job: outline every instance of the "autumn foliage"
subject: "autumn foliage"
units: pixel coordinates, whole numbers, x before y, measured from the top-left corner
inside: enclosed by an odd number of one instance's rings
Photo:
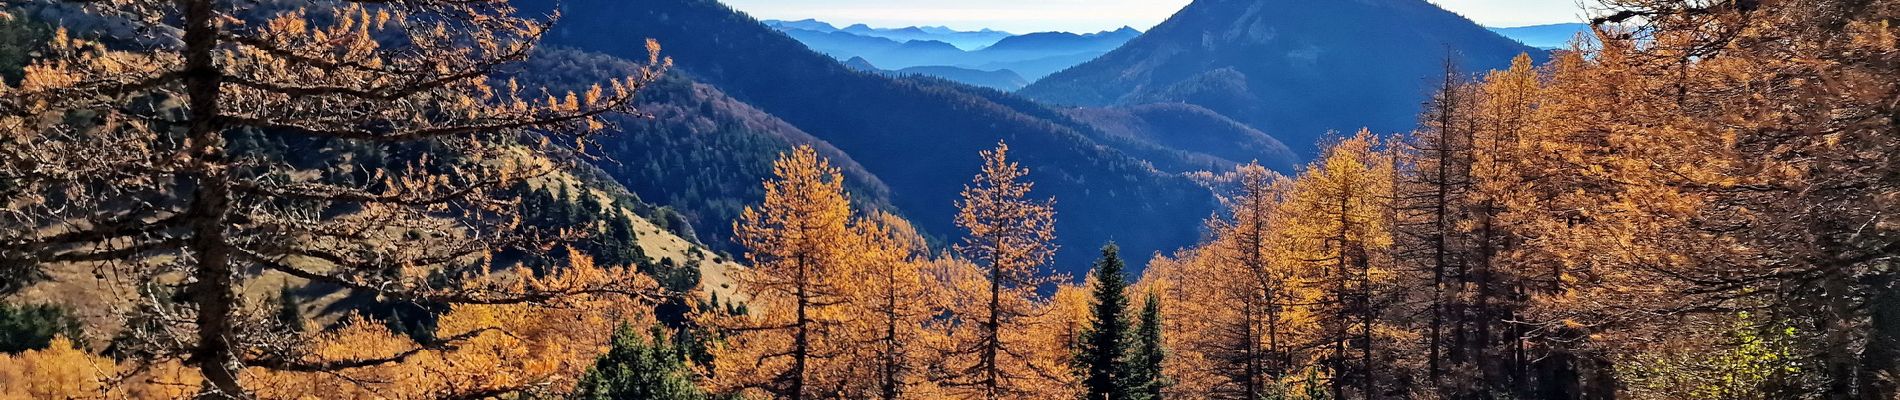
[[[286,11],[249,19],[227,17],[214,1],[119,1],[125,11],[182,16],[139,21],[178,25],[182,46],[141,49],[80,40],[64,30],[0,92],[0,200],[10,207],[0,219],[0,289],[15,292],[55,268],[82,265],[134,284],[138,303],[116,313],[115,340],[82,340],[68,329],[34,327],[31,346],[0,356],[0,399],[609,397],[613,393],[670,393],[681,398],[1108,399],[1891,399],[1900,393],[1900,68],[1900,4],[1883,0],[1723,1],[1607,0],[1591,34],[1542,65],[1522,55],[1508,69],[1467,75],[1449,66],[1415,132],[1334,134],[1321,154],[1289,177],[1256,164],[1193,174],[1223,205],[1196,246],[1154,256],[1131,283],[1116,247],[1105,248],[1095,274],[1076,279],[1051,273],[1057,202],[1043,197],[1005,143],[976,155],[982,164],[956,201],[959,237],[928,237],[900,215],[854,199],[844,173],[810,145],[787,149],[731,231],[745,254],[720,302],[699,291],[671,292],[630,266],[602,265],[560,244],[587,230],[524,228],[508,188],[554,178],[562,169],[547,156],[581,152],[605,113],[628,112],[631,96],[669,63],[655,55],[641,74],[573,93],[549,94],[493,79],[494,66],[520,59],[547,26],[480,2],[430,1]],[[431,326],[413,331],[357,314],[323,326],[280,316],[244,287],[264,276],[320,284],[383,301],[440,306]],[[254,146],[261,138],[309,139],[411,155],[391,164],[303,165]],[[663,301],[691,311],[663,325],[653,307]],[[559,264],[514,258],[563,250]],[[400,52],[386,35],[406,35]]]

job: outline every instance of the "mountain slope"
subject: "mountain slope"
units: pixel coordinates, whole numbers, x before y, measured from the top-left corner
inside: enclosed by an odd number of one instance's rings
[[[1026,86],[1029,82],[1017,73],[1006,69],[990,71],[959,67],[945,66],[918,66],[892,71],[901,75],[923,75],[936,77],[976,86],[1006,91],[1013,91]]]
[[[1240,164],[1256,161],[1269,168],[1279,171],[1293,171],[1298,159],[1287,146],[1271,136],[1200,106],[1182,103],[1159,103],[1131,106],[1096,108],[1078,108],[1065,111],[1070,116],[1088,123],[1104,133],[1104,142],[1125,143],[1124,151],[1150,160],[1163,170],[1180,173],[1229,170]]]
[[[1295,1],[1291,0],[1197,0],[1157,27],[1100,58],[1041,79],[1021,91],[1022,95],[1051,103],[1087,106],[1127,105],[1160,102],[1183,102],[1203,106],[1280,138],[1301,154],[1314,154],[1318,138],[1329,130],[1349,131],[1364,126],[1386,133],[1412,129],[1415,115],[1449,52],[1465,71],[1506,67],[1513,56],[1525,52],[1541,55],[1540,51],[1501,37],[1457,15],[1420,0]]]
[[[1176,249],[1198,238],[1197,221],[1212,212],[1212,196],[1185,178],[1155,170],[1148,163],[1096,142],[1092,137],[1101,135],[1093,127],[1033,102],[1004,93],[932,79],[895,78],[852,70],[741,14],[710,0],[658,0],[635,3],[607,0],[571,0],[560,2],[564,16],[548,41],[619,56],[644,55],[643,44],[623,38],[650,37],[659,40],[682,71],[838,147],[890,186],[893,204],[928,233],[940,238],[956,236],[954,199],[979,166],[978,152],[994,147],[1000,139],[1011,143],[1013,158],[1032,169],[1038,196],[1054,196],[1058,201],[1061,270],[1082,272],[1091,249],[1113,239],[1134,255]],[[551,3],[531,1],[522,4],[527,11],[547,10]]]
[[[854,194],[854,201],[863,207],[890,209],[890,189],[878,178],[844,152],[786,122],[730,97],[717,89],[674,72],[641,91],[638,107],[648,118],[616,117],[612,121],[620,132],[599,137],[596,165],[609,180],[618,182],[635,195],[672,208],[682,220],[657,222],[686,226],[680,233],[703,240],[709,248],[736,255],[739,249],[732,241],[731,223],[745,207],[765,197],[760,182],[771,177],[772,164],[779,154],[799,145],[811,145],[843,171],[846,189]],[[620,58],[570,49],[541,49],[522,67],[533,84],[545,84],[558,88],[600,81],[637,72],[638,65]]]

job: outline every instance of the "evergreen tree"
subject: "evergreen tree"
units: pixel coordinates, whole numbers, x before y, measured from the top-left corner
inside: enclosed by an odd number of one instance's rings
[[[1131,399],[1142,400],[1160,400],[1162,391],[1168,384],[1163,369],[1165,353],[1161,336],[1162,332],[1159,299],[1151,293],[1146,297],[1144,305],[1138,318],[1139,322],[1132,340],[1132,353],[1129,360],[1128,387]]]
[[[47,349],[56,337],[61,336],[76,340],[81,337],[80,322],[58,306],[50,305],[33,305],[17,306],[0,302],[0,354],[13,354],[28,350]]]
[[[577,195],[574,206],[575,216],[578,219],[596,219],[601,216],[605,215],[606,208],[601,202],[599,198],[589,190],[583,189]]]
[[[630,326],[622,325],[615,334],[610,351],[597,358],[596,362],[579,381],[571,398],[578,400],[683,400],[706,399],[710,397],[692,382],[693,376],[685,362],[686,356],[661,327],[653,327],[643,337]]]
[[[287,330],[291,332],[302,333],[306,331],[303,317],[293,290],[288,284],[284,284],[280,289],[277,299],[279,306],[275,316],[276,320]]]
[[[656,272],[644,251],[638,244],[638,236],[633,229],[631,217],[619,212],[614,212],[605,219],[605,232],[597,239],[600,248],[596,257],[608,265],[623,266],[634,266],[644,273],[652,275]],[[681,291],[680,288],[668,286],[668,289]]]
[[[1095,264],[1096,282],[1093,292],[1092,312],[1090,326],[1082,335],[1079,362],[1088,399],[1125,400],[1131,398],[1130,383],[1130,368],[1128,354],[1130,323],[1126,315],[1128,300],[1125,292],[1128,284],[1123,272],[1124,266],[1118,254],[1118,247],[1112,244],[1103,247],[1101,257]]]
[[[554,193],[553,203],[553,207],[549,210],[551,222],[558,226],[563,226],[572,225],[576,220],[577,208],[574,204],[575,198],[570,192],[568,185],[562,182]]]

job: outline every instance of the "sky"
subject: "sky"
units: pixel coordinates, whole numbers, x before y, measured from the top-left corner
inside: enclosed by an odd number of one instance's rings
[[[1046,31],[1092,32],[1130,26],[1143,30],[1158,24],[1187,4],[1191,0],[723,0],[728,4],[761,19],[783,19],[792,20],[812,18],[839,24],[864,23],[877,27],[926,26],[942,25],[965,30],[990,28],[1019,33]],[[1582,14],[1576,0],[1430,0],[1487,26],[1504,27],[1579,21]]]

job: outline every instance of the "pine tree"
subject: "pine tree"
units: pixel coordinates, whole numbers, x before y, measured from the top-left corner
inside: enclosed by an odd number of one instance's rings
[[[291,287],[287,283],[280,287],[279,293],[276,299],[279,307],[275,316],[276,321],[286,330],[290,332],[303,333],[307,331],[305,321],[295,294]]]
[[[1131,398],[1129,352],[1131,328],[1127,314],[1128,302],[1126,291],[1128,285],[1124,272],[1124,264],[1119,255],[1117,246],[1110,244],[1101,249],[1101,256],[1095,264],[1095,283],[1092,293],[1090,325],[1081,335],[1078,361],[1088,399],[1126,400]]]
[[[710,397],[693,382],[694,374],[686,364],[686,354],[669,339],[664,328],[655,325],[644,336],[623,323],[614,334],[609,351],[598,357],[593,365],[579,380],[570,398],[574,400],[698,400]]]
[[[1165,351],[1162,336],[1162,315],[1158,297],[1151,293],[1146,297],[1138,318],[1139,320],[1132,342],[1132,353],[1129,360],[1127,386],[1130,393],[1129,399],[1140,400],[1160,400],[1164,389],[1170,385],[1164,371]]]

